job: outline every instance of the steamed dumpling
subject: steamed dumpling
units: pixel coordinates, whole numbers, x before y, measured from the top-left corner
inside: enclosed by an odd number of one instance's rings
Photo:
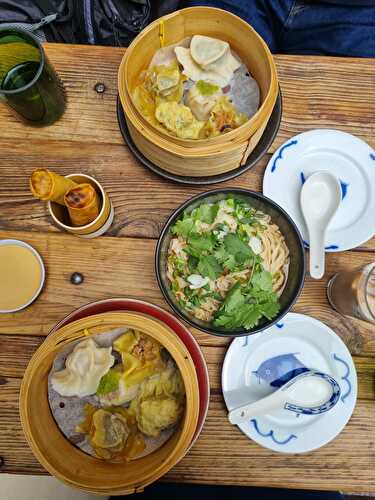
[[[94,432],[91,441],[94,446],[98,448],[114,448],[124,445],[129,435],[129,430],[127,420],[122,415],[111,413],[102,409],[98,409],[93,416],[93,420]]]
[[[83,397],[95,394],[102,376],[111,368],[114,363],[115,359],[111,352],[113,347],[100,347],[90,338],[77,344],[71,353],[67,356],[65,364],[65,369],[54,373],[51,377],[52,388],[62,396],[74,396]]]
[[[175,50],[176,55],[179,62],[184,68],[184,74],[189,78],[194,81],[202,80],[209,81],[218,85],[221,87],[225,87],[231,80],[235,71],[242,65],[236,58],[234,58],[229,48],[223,54],[220,58],[208,64],[204,67],[197,63],[195,59],[193,58],[191,48],[187,49],[182,47],[176,47]]]
[[[192,57],[196,63],[198,63],[201,67],[206,68],[210,64],[216,61],[222,57],[229,49],[229,44],[221,40],[201,35],[194,35],[192,38],[190,48]]]
[[[137,398],[132,401],[130,407],[131,412],[135,413],[139,429],[146,435],[155,437],[159,435],[161,431],[176,423],[183,413],[185,390],[184,383],[180,372],[173,361],[169,361],[166,368],[161,372],[143,382],[139,391]]]
[[[228,81],[213,71],[209,71],[205,70],[197,64],[194,60],[191,55],[190,49],[185,48],[181,47],[176,47],[175,50],[176,55],[179,62],[183,67],[183,71],[186,76],[190,79],[194,81],[203,80],[207,80],[220,86],[223,87],[227,85]]]
[[[200,132],[204,126],[204,122],[198,121],[194,116],[189,107],[173,102],[165,102],[160,104],[156,109],[155,115],[156,119],[166,127],[170,131],[175,133],[177,137],[188,139],[198,139]]]
[[[189,106],[192,112],[197,119],[201,121],[207,121],[210,115],[211,110],[215,105],[218,99],[222,94],[220,87],[212,83],[201,80],[194,84],[187,93],[186,102],[187,106]]]
[[[183,407],[180,402],[173,398],[166,398],[160,399],[156,398],[152,398],[141,402],[138,408],[137,417],[138,428],[147,436],[156,437],[165,429],[177,422],[177,421],[181,415]]]

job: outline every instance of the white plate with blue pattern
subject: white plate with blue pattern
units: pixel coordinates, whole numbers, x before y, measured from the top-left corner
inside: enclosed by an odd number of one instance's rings
[[[351,355],[345,344],[336,333],[323,323],[309,316],[289,312],[280,322],[265,331],[246,337],[238,337],[233,340],[228,350],[224,361],[222,373],[222,386],[223,394],[228,411],[247,403],[256,401],[272,393],[297,374],[307,369],[313,369],[329,374],[339,383],[341,391],[340,401],[328,412],[317,415],[296,414],[285,409],[278,410],[271,414],[251,419],[247,422],[238,426],[248,437],[264,447],[281,453],[305,453],[322,447],[336,437],[343,429],[352,415],[357,400],[357,378],[356,371]]]
[[[301,233],[306,247],[308,247],[309,240],[307,230],[300,207],[300,193],[302,185],[308,176],[317,171],[328,171],[337,176],[340,181],[342,190],[342,202],[327,231],[325,246],[326,251],[342,251],[357,247],[370,239],[375,233],[375,219],[373,215],[375,211],[375,151],[367,143],[352,135],[338,130],[322,129],[317,129],[300,134],[288,140],[275,152],[266,168],[263,181],[263,194],[282,206],[295,222]]]

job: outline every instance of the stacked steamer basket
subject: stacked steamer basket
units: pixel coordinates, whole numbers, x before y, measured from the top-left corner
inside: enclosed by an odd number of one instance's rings
[[[160,321],[142,314],[130,312],[110,312],[87,317],[73,322],[50,334],[34,355],[25,373],[20,394],[20,413],[23,430],[35,456],[49,472],[69,485],[83,490],[103,495],[112,495],[129,494],[139,491],[165,474],[186,454],[196,430],[199,407],[199,391],[197,377],[192,359],[186,346],[172,330]],[[99,334],[111,329],[125,326],[140,331],[152,337],[163,345],[174,359],[181,373],[185,385],[186,397],[185,413],[172,437],[158,449],[149,455],[123,463],[115,463],[98,459],[79,450],[61,433],[53,417],[49,406],[47,389],[49,373],[56,355],[68,344],[84,337],[83,331],[88,328],[92,334]]]
[[[157,20],[140,33],[128,48],[120,66],[118,78],[119,93],[130,134],[137,148],[153,163],[174,174],[194,176],[209,176],[228,172],[245,164],[248,157],[258,143],[269,120],[277,98],[278,90],[278,81],[275,65],[271,54],[265,43],[252,27],[236,16],[220,9],[205,7],[194,7],[181,10]],[[131,96],[140,73],[147,68],[153,55],[160,47],[160,34],[162,30],[165,46],[176,43],[187,37],[197,34],[218,38],[229,43],[231,48],[239,55],[259,85],[260,91],[260,107],[253,117],[240,127],[227,133],[212,138],[197,140],[180,139],[155,128],[138,112]]]

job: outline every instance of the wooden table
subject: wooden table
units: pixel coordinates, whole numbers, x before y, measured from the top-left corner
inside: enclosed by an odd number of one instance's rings
[[[0,316],[0,455],[5,459],[0,471],[15,473],[45,473],[31,452],[23,436],[18,415],[18,393],[23,374],[30,357],[53,325],[73,309],[93,300],[116,296],[133,296],[167,307],[159,291],[153,271],[153,257],[156,239],[168,215],[181,203],[206,188],[191,188],[167,182],[150,173],[137,162],[124,144],[118,128],[116,114],[117,72],[124,50],[117,48],[46,45],[47,54],[65,83],[69,104],[64,117],[52,127],[37,129],[24,126],[9,114],[5,107],[0,107],[0,238],[15,237],[31,243],[43,256],[47,269],[46,287],[37,302],[23,312]],[[375,361],[375,329],[362,322],[339,316],[328,306],[325,293],[326,281],[333,273],[375,260],[375,238],[351,252],[328,254],[326,278],[316,282],[308,279],[295,311],[310,314],[328,324],[343,338],[354,356],[359,378],[359,399],[352,419],[340,436],[319,451],[291,457],[273,453],[248,440],[239,430],[228,423],[220,386],[221,364],[229,341],[193,331],[202,348],[209,367],[212,394],[208,416],[202,435],[191,451],[167,476],[168,480],[206,483],[342,490],[357,492],[375,492],[375,392],[374,383]],[[278,136],[270,152],[294,134],[314,128],[337,128],[355,134],[375,146],[375,72],[373,60],[318,57],[276,56],[283,96],[283,119]],[[63,174],[86,172],[101,181],[113,201],[116,215],[109,235],[92,241],[85,241],[59,232],[51,223],[44,204],[32,198],[28,189],[28,176],[35,167],[49,167]],[[267,154],[252,170],[226,185],[260,190],[263,172],[269,158]],[[85,274],[85,282],[79,286],[70,284],[69,277],[74,270]],[[99,95],[95,90],[96,83],[105,83],[105,92]]]

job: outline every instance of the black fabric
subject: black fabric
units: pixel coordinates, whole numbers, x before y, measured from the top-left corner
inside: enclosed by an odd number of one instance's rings
[[[166,500],[170,499],[187,500],[197,499],[198,500],[284,500],[345,500],[344,496],[337,492],[324,492],[300,490],[294,490],[230,486],[219,486],[171,483],[155,483],[145,488],[144,493],[138,493],[124,497],[111,497],[110,500],[125,500],[134,497],[139,500]],[[235,478],[235,471],[233,471],[234,476]]]
[[[42,19],[51,14],[57,14],[56,19],[44,25],[41,29],[47,41],[71,43],[88,43],[101,45],[122,46],[128,46],[136,35],[148,24],[153,20],[177,9],[179,4],[179,0],[166,0],[162,1],[148,0],[0,0],[0,25],[24,23],[31,25],[39,23]]]

